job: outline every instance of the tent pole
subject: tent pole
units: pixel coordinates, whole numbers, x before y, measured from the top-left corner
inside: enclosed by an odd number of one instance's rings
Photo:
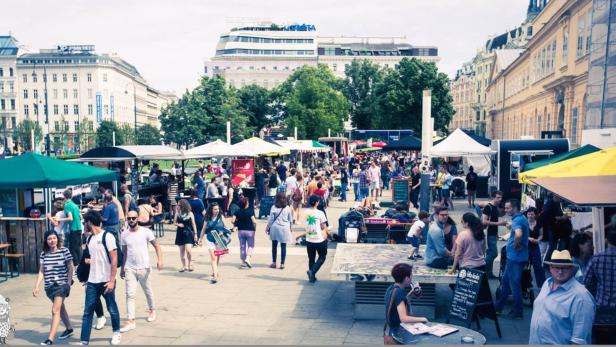
[[[595,254],[605,251],[605,244],[604,211],[604,207],[593,207],[592,210],[593,232],[593,236],[594,254]]]

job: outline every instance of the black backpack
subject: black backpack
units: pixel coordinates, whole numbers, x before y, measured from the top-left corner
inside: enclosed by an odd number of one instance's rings
[[[121,267],[123,263],[124,256],[120,245],[119,238],[118,238],[113,237],[116,239],[117,260],[117,267]],[[104,231],[103,236],[103,245],[107,254],[108,259],[111,264],[111,258],[105,242],[107,234],[111,232],[107,231]]]
[[[90,270],[90,264],[86,263],[85,260],[91,258],[87,244],[88,245],[92,237],[92,235],[87,238],[86,242],[86,246],[84,250],[81,258],[76,270],[76,274],[79,282],[83,283],[87,282],[89,276]],[[117,256],[118,262],[117,267],[121,267],[123,263],[124,256],[121,248],[117,239],[116,238],[117,250]],[[103,245],[107,254],[108,259],[111,264],[111,259],[105,242],[108,231],[104,231],[103,236]]]

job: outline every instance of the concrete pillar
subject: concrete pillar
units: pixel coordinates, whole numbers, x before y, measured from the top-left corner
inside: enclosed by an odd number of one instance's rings
[[[433,127],[433,121],[431,115],[431,90],[423,90],[422,111],[422,156],[429,156],[432,145]]]

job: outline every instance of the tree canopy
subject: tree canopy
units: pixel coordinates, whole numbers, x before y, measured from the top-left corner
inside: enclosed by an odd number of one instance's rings
[[[125,145],[125,140],[123,134],[118,126],[118,124],[113,121],[109,120],[104,120],[100,122],[96,131],[96,147],[109,147],[114,145],[113,140],[113,133],[115,133],[115,146]]]

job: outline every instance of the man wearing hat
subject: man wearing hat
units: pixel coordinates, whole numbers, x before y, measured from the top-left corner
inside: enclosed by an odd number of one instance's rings
[[[572,344],[591,344],[592,327],[595,313],[595,302],[589,291],[573,277],[577,270],[568,250],[559,251],[555,250],[552,254],[550,261],[543,262],[549,266],[552,277],[545,281],[538,296],[534,302],[530,330],[529,344],[557,344],[561,345]]]

